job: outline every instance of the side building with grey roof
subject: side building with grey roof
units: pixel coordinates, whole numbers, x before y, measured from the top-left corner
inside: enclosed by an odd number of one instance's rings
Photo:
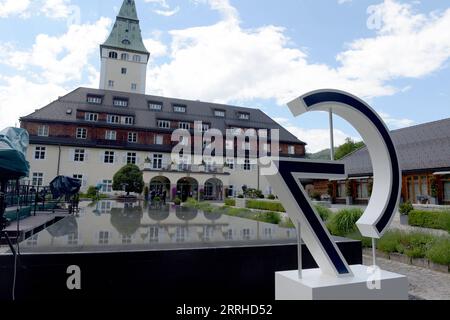
[[[402,200],[417,203],[450,204],[450,118],[392,131],[391,133],[398,155],[402,172]],[[336,203],[344,203],[349,196],[353,203],[367,203],[371,193],[372,177],[372,166],[368,149],[364,147],[343,158],[350,179],[346,181],[336,181],[329,183],[326,188],[323,181],[315,183],[315,188],[324,192],[332,193],[332,197]]]

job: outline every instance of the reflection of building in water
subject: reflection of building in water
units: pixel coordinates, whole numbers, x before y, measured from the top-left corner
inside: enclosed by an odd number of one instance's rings
[[[143,208],[139,206],[110,201],[100,201],[97,206],[85,207],[78,218],[70,217],[57,223],[26,241],[26,246],[31,247],[41,246],[45,247],[84,246],[82,247],[108,246],[189,243],[201,243],[235,241],[277,240],[296,239],[295,231],[279,227],[271,224],[213,213],[207,213],[187,208],[181,208],[173,206],[163,206],[158,209],[153,207]],[[105,208],[110,208],[109,213],[96,214],[96,207]]]

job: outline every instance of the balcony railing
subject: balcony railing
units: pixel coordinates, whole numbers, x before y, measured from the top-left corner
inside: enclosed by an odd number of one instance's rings
[[[144,169],[152,171],[165,171],[180,172],[203,173],[210,173],[215,174],[213,173],[221,174],[227,172],[227,168],[222,166],[189,165],[183,164],[163,164],[160,166],[155,166],[151,163],[144,163]]]

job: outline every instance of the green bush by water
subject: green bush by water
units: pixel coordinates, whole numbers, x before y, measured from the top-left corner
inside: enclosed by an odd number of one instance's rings
[[[408,223],[413,226],[423,227],[426,228],[439,229],[446,230],[450,233],[450,212],[446,211],[432,211],[416,210],[412,210],[409,214]]]

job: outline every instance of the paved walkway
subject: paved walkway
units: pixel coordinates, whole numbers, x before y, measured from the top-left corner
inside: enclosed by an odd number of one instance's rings
[[[409,289],[410,299],[441,300],[450,300],[450,274],[441,273],[428,269],[419,267],[381,258],[377,258],[377,263],[380,268],[389,271],[405,275],[408,277],[409,283]],[[372,265],[372,257],[364,254],[363,259],[365,265]]]

